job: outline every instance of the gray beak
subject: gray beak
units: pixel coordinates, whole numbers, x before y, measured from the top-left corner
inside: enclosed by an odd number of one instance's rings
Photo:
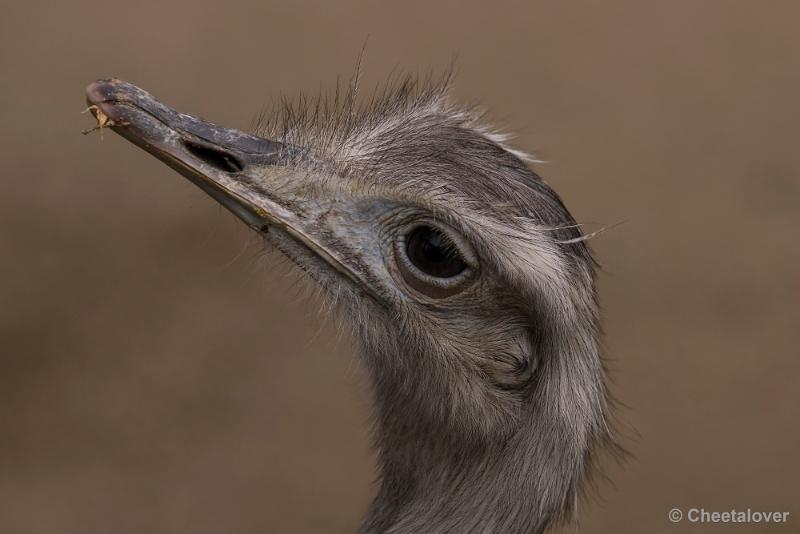
[[[293,150],[278,142],[253,136],[243,132],[219,126],[196,117],[180,113],[159,102],[147,92],[132,84],[115,78],[94,81],[86,89],[87,102],[101,127],[107,126],[120,135],[164,162],[197,185],[250,226],[260,230],[269,225],[283,226],[279,220],[255,203],[252,192],[242,184],[243,173],[251,165],[265,166],[278,163]]]
[[[196,117],[180,113],[159,102],[144,90],[122,80],[106,79],[93,82],[86,89],[87,100],[100,128],[107,127],[164,162],[194,183],[251,227],[262,233],[276,228],[307,248],[341,274],[353,281],[360,290],[378,300],[377,296],[361,274],[353,270],[342,257],[315,234],[319,232],[309,225],[315,216],[326,217],[325,207],[315,205],[305,205],[305,213],[298,212],[304,208],[281,200],[274,192],[266,191],[263,185],[264,172],[274,167],[279,167],[291,157],[305,153],[302,149],[216,125]]]

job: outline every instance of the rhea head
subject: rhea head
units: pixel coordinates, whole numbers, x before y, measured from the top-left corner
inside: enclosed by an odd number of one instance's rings
[[[598,312],[594,283],[595,265],[580,229],[555,192],[532,171],[523,155],[482,124],[476,112],[450,102],[447,83],[422,84],[409,79],[362,106],[350,92],[340,102],[304,101],[264,124],[254,136],[169,109],[140,88],[114,78],[91,83],[86,92],[97,119],[194,182],[303,270],[342,311],[340,320],[350,325],[371,379],[382,485],[363,527],[363,532],[539,532],[573,508],[578,489],[598,445],[609,440],[604,374],[598,351]]]

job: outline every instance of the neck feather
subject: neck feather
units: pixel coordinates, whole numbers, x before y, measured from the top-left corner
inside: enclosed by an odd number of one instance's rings
[[[539,365],[520,406],[519,416],[508,434],[475,438],[455,427],[434,423],[428,413],[448,413],[447,396],[436,392],[447,387],[425,379],[430,376],[449,376],[429,369],[435,358],[408,354],[387,354],[386,344],[361,346],[370,373],[375,406],[375,438],[379,456],[381,487],[362,526],[361,534],[400,534],[426,532],[492,533],[497,532],[542,533],[554,524],[574,516],[580,484],[591,465],[596,448],[614,444],[606,421],[607,403],[602,365],[597,350],[596,309],[589,307],[555,322],[560,328],[539,325],[544,333],[537,345]]]
[[[409,415],[415,412],[395,403],[378,402],[376,417],[376,442],[379,454],[381,487],[361,528],[361,534],[385,533],[398,534],[428,532],[490,533],[501,532],[539,533],[574,512],[578,487],[592,448],[592,438],[575,427],[575,422],[561,417],[543,397],[530,406],[533,415],[524,420],[514,434],[498,443],[471,443],[442,433]]]

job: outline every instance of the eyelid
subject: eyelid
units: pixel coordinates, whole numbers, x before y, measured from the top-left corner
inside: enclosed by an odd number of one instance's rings
[[[406,225],[399,229],[394,240],[393,248],[395,263],[405,284],[415,291],[425,296],[436,299],[440,299],[448,297],[463,291],[476,277],[479,267],[477,256],[469,243],[453,230],[442,224],[425,219],[421,219]],[[406,251],[406,239],[409,234],[421,226],[428,226],[442,233],[455,249],[466,266],[466,269],[457,275],[449,278],[439,278],[431,276],[423,272],[414,265],[408,257]]]

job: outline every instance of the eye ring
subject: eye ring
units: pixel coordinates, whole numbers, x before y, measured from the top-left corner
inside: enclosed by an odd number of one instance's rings
[[[478,259],[472,248],[465,239],[452,230],[428,221],[419,221],[404,228],[394,242],[395,259],[400,274],[407,285],[416,291],[431,298],[440,299],[459,293],[473,281],[478,270]]]

